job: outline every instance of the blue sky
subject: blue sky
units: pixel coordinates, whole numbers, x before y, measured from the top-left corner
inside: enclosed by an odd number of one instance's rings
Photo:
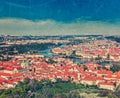
[[[119,28],[120,24],[120,0],[0,0],[0,34],[19,35],[30,35],[28,34],[37,35],[56,35],[83,34],[110,34],[108,35],[115,34],[119,34],[120,30]]]

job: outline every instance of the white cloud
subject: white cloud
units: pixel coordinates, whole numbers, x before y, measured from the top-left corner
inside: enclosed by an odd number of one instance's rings
[[[105,34],[112,35],[120,35],[120,23],[113,24],[111,23],[96,21],[78,21],[70,23],[56,22],[58,21],[51,20],[47,20],[33,21],[22,19],[0,19],[0,35],[64,35],[79,34],[77,35],[84,34],[102,34],[107,35]]]

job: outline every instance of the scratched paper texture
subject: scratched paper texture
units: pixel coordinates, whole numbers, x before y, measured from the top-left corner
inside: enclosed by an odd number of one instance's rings
[[[74,34],[78,35],[83,34],[109,34],[107,35],[115,34],[119,34],[120,30],[119,25],[120,27],[120,22],[119,24],[120,18],[120,0],[0,0],[0,34],[3,35],[31,35],[29,34],[36,35],[70,35]]]

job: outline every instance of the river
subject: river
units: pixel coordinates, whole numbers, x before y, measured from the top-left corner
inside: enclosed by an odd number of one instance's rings
[[[47,49],[40,51],[39,52],[39,53],[44,55],[46,57],[50,57],[48,58],[56,57],[54,56],[60,57],[60,55],[55,55],[52,53],[52,49],[55,48],[59,47],[58,46],[56,47],[51,47]],[[70,59],[74,61],[72,62],[83,64],[84,63],[91,62],[91,60],[89,59],[84,59],[73,57],[65,57]],[[66,46],[66,44],[63,44],[59,46],[61,48]]]

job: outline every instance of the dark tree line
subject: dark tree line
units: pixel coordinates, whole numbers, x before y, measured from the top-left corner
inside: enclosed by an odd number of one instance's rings
[[[36,81],[38,80],[31,80],[27,78],[24,82],[20,82],[17,84],[15,88],[7,90],[0,90],[0,98],[85,98],[82,96],[80,96],[80,90],[81,90],[86,88],[87,90],[96,89],[93,87],[87,88],[86,86],[78,84],[71,83],[68,81],[62,81],[61,79],[57,79],[57,82],[52,82],[48,80]]]

